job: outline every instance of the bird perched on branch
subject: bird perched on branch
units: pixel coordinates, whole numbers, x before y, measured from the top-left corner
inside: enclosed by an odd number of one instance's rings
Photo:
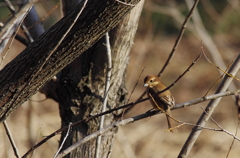
[[[175,124],[173,119],[169,117],[172,117],[170,109],[175,106],[175,101],[169,90],[167,90],[161,93],[157,94],[159,92],[167,88],[161,80],[157,76],[153,75],[148,75],[150,76],[146,76],[144,80],[144,87],[147,87],[147,93],[150,98],[150,101],[154,109],[162,110],[165,111],[165,112],[167,119],[169,129],[173,128],[171,131],[171,132],[175,132],[178,131],[172,127],[175,127]]]

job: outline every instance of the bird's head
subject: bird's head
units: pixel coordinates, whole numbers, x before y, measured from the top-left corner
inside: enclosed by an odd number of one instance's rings
[[[153,75],[148,75],[150,76],[146,76],[144,80],[144,87],[147,87],[152,88],[161,82],[157,76]]]

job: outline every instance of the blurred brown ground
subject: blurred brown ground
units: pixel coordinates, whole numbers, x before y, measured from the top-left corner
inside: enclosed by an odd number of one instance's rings
[[[177,157],[192,128],[189,126],[183,126],[178,129],[178,133],[171,133],[165,132],[167,125],[166,119],[164,115],[156,115],[156,116],[135,122],[120,128],[114,143],[112,158],[168,158]],[[143,73],[139,79],[139,83],[133,93],[130,102],[134,101],[144,92],[143,79],[146,75],[158,73],[165,62],[176,40],[177,34],[165,34],[163,30],[155,33],[151,26],[144,26],[145,19],[142,18],[139,25],[139,30],[136,35],[135,40],[130,56],[129,65],[127,73],[127,87],[130,94],[138,79],[138,77],[143,68],[146,67]],[[8,124],[21,156],[34,144],[60,127],[60,121],[57,104],[51,100],[45,100],[45,96],[38,93],[18,109],[7,119]],[[194,66],[171,90],[172,93],[175,98],[177,103],[181,103],[201,97],[206,93],[209,88],[220,76],[217,69],[211,65],[202,57]],[[180,44],[172,61],[162,76],[162,80],[169,86],[178,76],[182,74],[185,70],[198,55],[201,51],[201,41],[187,32],[184,36]],[[226,133],[207,130],[203,130],[200,136],[197,140],[191,152],[189,157],[200,158],[211,158],[216,157],[221,158],[225,158],[232,142],[233,138]],[[212,116],[223,128],[232,133],[235,133],[238,124],[237,111],[232,97],[224,97],[214,112]],[[239,53],[240,48],[238,35],[231,31],[231,33],[219,33],[212,36],[227,66]],[[201,106],[205,107],[208,101],[200,104],[185,108],[173,111],[173,115],[176,119],[195,124],[202,112]],[[59,136],[56,136],[36,150],[33,156],[35,158],[48,157],[52,157],[57,150],[58,144]],[[15,157],[2,125],[0,127],[0,136],[1,140],[0,145],[1,150],[0,157],[5,158]],[[137,105],[124,117],[126,118],[140,114],[152,108],[148,101]],[[21,44],[15,41],[12,46],[8,56],[4,61],[6,63],[10,60],[24,48]],[[236,140],[229,156],[231,158],[238,158],[240,154],[239,146],[240,142]],[[207,127],[217,128],[213,121],[208,121]],[[213,95],[218,85],[218,84],[208,93]],[[212,60],[206,48],[205,51],[211,60]],[[235,82],[236,85],[239,89],[239,83]],[[238,78],[240,78],[240,74],[238,73]],[[222,44],[227,41],[227,44]],[[225,50],[231,50],[230,52]]]

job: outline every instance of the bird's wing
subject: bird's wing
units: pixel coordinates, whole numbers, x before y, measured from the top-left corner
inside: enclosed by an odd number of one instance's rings
[[[169,98],[171,97],[169,96],[170,97],[166,96],[159,96],[156,91],[153,90],[155,89],[150,89],[149,87],[148,92],[149,95],[150,93],[149,97],[151,95],[152,98],[150,98],[155,100],[150,102],[154,105],[153,106],[159,109],[162,108],[160,109],[166,110],[170,107],[172,107],[172,104]]]
[[[164,96],[157,96],[158,99],[159,97],[159,99],[170,107],[173,107],[175,105],[175,101],[172,95],[168,95]]]
[[[155,94],[159,92],[155,89],[149,89],[149,93],[151,93],[151,94],[154,98],[157,103],[165,104],[169,106],[170,107],[176,106],[175,105],[175,101],[172,95],[171,94],[169,95],[158,94],[158,95]]]

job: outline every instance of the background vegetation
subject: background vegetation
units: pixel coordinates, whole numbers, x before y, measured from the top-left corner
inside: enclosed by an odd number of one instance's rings
[[[139,23],[139,27],[131,53],[127,73],[127,89],[130,94],[135,84],[139,80],[137,87],[134,91],[130,101],[134,101],[144,92],[143,79],[146,75],[158,73],[162,67],[171,51],[180,30],[182,24],[189,10],[187,6],[190,1],[173,1],[152,0],[145,2],[144,8]],[[233,0],[210,1],[206,0],[201,0],[197,8],[203,25],[199,21],[191,20],[187,26],[187,28],[173,59],[162,76],[162,79],[168,86],[182,73],[201,52],[202,41],[206,53],[210,60],[225,70],[226,66],[220,65],[215,57],[216,53],[203,42],[209,41],[203,34],[198,32],[196,28],[198,27],[202,30],[206,30],[206,34],[216,46],[225,65],[229,65],[239,54],[240,46],[239,37],[240,33],[239,29],[240,23],[240,6],[239,1]],[[163,132],[167,129],[166,119],[164,115],[157,115],[119,128],[117,136],[115,140],[114,149],[111,157],[124,158],[133,157],[143,158],[176,157],[181,149],[190,132],[192,127],[188,126],[183,126],[178,129],[178,133]],[[8,118],[8,123],[20,153],[23,154],[34,144],[60,127],[60,122],[57,104],[53,101],[48,99],[46,101],[44,95],[37,93]],[[178,103],[189,101],[203,96],[214,82],[221,76],[217,68],[208,63],[203,56],[198,63],[170,90]],[[226,157],[233,138],[225,133],[208,130],[203,130],[192,150],[189,157],[199,158],[206,157]],[[215,111],[212,116],[224,129],[234,133],[238,127],[238,118],[237,110],[233,97],[224,97]],[[46,29],[62,17],[59,1],[44,1],[36,4],[36,8],[40,17],[43,17],[43,25]],[[173,111],[173,115],[176,119],[195,124],[202,112],[201,106],[206,107],[207,101],[197,105]],[[36,150],[33,157],[52,157],[57,150],[59,137],[57,136],[52,139]],[[0,126],[1,147],[0,157],[14,157],[13,152],[2,126]],[[15,40],[10,49],[9,55],[4,60],[1,68],[25,48],[22,44]],[[145,112],[152,107],[147,100],[133,108],[125,117],[130,117]],[[1,1],[0,6],[0,21],[4,23],[10,14]],[[230,153],[229,157],[236,158],[240,156],[239,141],[235,141]],[[207,127],[217,128],[213,121],[208,121]],[[218,84],[208,93],[213,94],[216,90]],[[234,81],[235,86],[239,89],[239,82]],[[144,69],[143,73],[139,79],[140,72]],[[239,72],[237,77],[240,78]]]

